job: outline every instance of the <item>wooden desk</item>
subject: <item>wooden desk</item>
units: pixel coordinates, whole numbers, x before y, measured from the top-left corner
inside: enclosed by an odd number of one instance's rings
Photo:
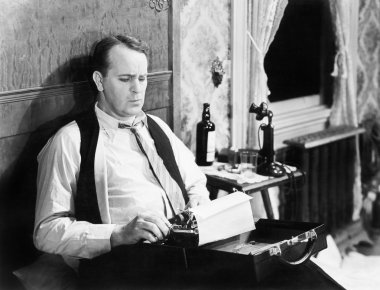
[[[272,187],[283,185],[289,182],[290,180],[289,176],[287,175],[280,177],[271,177],[270,179],[259,182],[253,183],[244,183],[240,184],[235,180],[225,178],[217,176],[206,174],[207,178],[207,186],[210,192],[210,198],[214,200],[217,196],[218,190],[224,190],[230,193],[236,191],[240,191],[244,192],[249,195],[257,192],[261,192],[263,202],[268,219],[274,219],[274,215],[269,196],[268,189]],[[293,172],[293,176],[294,180],[301,178],[305,175],[301,170],[297,170]]]

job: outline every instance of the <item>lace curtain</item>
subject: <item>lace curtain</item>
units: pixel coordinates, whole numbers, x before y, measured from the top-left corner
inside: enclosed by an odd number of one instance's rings
[[[358,21],[357,16],[357,0],[331,0],[329,1],[335,35],[336,52],[333,75],[334,79],[334,85],[333,104],[331,109],[330,122],[331,126],[347,125],[358,126],[356,87],[356,68],[354,65],[354,58],[356,55],[356,46],[357,38],[353,39],[352,34],[352,29],[355,29]],[[353,192],[354,196],[354,203],[353,220],[359,219],[362,202],[361,183],[361,173],[358,138],[357,137],[356,148],[355,180]]]
[[[353,0],[330,0],[330,7],[335,35],[336,36],[335,40],[337,52],[335,57],[334,70],[331,75],[335,78],[334,83],[334,100],[331,110],[330,123],[332,126],[347,125],[358,126],[356,98],[355,86],[356,82],[352,58],[355,52],[351,51],[353,47],[349,45],[351,41],[358,41],[355,39],[350,39],[351,20],[351,7],[350,3]]]
[[[264,67],[264,58],[272,42],[277,31],[286,6],[289,0],[253,0],[248,2],[248,30],[247,32],[250,44],[249,63],[249,92],[248,90],[249,105],[253,103],[258,105],[263,101],[268,102],[269,90],[267,84],[267,76]],[[248,135],[247,145],[251,147],[257,147],[257,123],[252,114],[249,114],[248,129],[247,135]]]

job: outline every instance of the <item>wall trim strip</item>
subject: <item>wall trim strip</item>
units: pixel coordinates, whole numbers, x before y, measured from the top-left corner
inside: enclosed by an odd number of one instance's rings
[[[89,83],[86,81],[50,86],[15,90],[0,93],[0,104],[12,103],[17,102],[32,100],[47,97],[53,97],[59,94],[60,96],[73,93],[74,89],[89,89]],[[159,82],[163,82],[171,80],[172,75],[172,71],[159,71],[159,72],[148,73],[148,85]]]

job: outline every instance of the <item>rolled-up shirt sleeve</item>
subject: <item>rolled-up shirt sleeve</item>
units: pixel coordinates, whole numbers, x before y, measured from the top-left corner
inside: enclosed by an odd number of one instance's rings
[[[76,192],[76,184],[79,172],[80,164],[80,135],[79,130],[74,122],[63,128],[53,137],[48,142],[38,155],[37,197],[36,210],[34,233],[34,244],[39,250],[50,253],[79,258],[92,258],[111,250],[110,237],[115,225],[109,224],[93,224],[83,221],[76,221],[75,216],[74,199]]]
[[[171,130],[162,120],[156,117],[151,116],[160,126],[168,136],[173,149],[174,154],[176,159],[181,176],[183,180],[190,200],[193,198],[201,198],[209,200],[209,193],[206,187],[207,179],[205,175],[198,166],[195,162],[195,158],[194,155],[185,145]]]

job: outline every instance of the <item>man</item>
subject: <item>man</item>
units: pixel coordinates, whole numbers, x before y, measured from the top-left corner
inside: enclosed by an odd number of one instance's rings
[[[38,157],[39,166],[37,183],[38,189],[34,236],[35,246],[42,251],[62,255],[69,264],[75,267],[78,258],[92,258],[108,252],[114,247],[144,241],[155,242],[163,239],[168,235],[170,226],[168,219],[187,206],[192,207],[209,200],[205,177],[196,165],[192,154],[163,121],[142,111],[147,83],[148,69],[147,50],[143,43],[131,37],[113,36],[101,40],[96,46],[92,56],[93,72],[92,77],[98,91],[97,102],[89,111],[59,130],[49,141],[41,151]]]

